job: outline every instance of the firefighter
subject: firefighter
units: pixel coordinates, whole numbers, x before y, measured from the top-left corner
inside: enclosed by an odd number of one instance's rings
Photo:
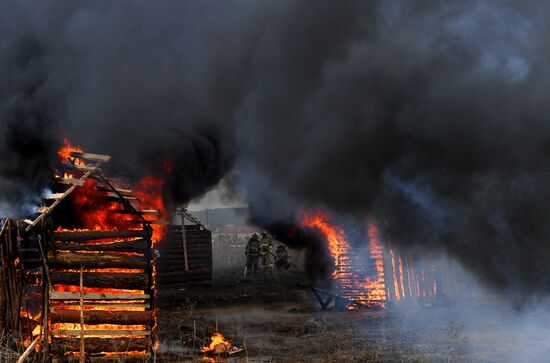
[[[271,237],[265,232],[262,232],[261,235],[260,261],[260,268],[263,272],[268,269],[273,270],[273,245]]]
[[[261,245],[257,234],[255,232],[249,240],[246,246],[245,253],[247,257],[246,265],[245,270],[245,277],[249,273],[256,274],[258,269],[259,257]]]
[[[283,245],[279,245],[276,250],[276,260],[275,265],[276,267],[278,272],[283,272],[283,271],[288,269],[291,265],[289,261],[288,260],[288,252],[285,246]]]

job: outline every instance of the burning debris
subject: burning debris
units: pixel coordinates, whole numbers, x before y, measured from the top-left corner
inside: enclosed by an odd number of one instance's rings
[[[367,221],[365,235],[367,242],[351,243],[342,227],[335,223],[333,218],[327,212],[314,212],[304,214],[301,220],[302,226],[318,231],[326,241],[330,255],[334,265],[331,277],[334,286],[331,293],[314,287],[314,291],[323,308],[327,308],[329,303],[334,299],[336,307],[344,307],[348,309],[352,309],[363,306],[383,308],[389,303],[409,302],[430,305],[450,297],[449,291],[453,284],[453,276],[440,265],[434,264],[413,263],[407,256],[400,253],[393,248],[387,232],[383,242],[380,224],[373,221]]]
[[[8,309],[12,314],[4,324],[20,336],[18,343],[19,347],[30,347],[32,341],[45,358],[49,355],[83,359],[84,355],[109,357],[115,355],[150,357],[156,344],[155,329],[156,323],[155,313],[156,269],[153,252],[165,233],[165,222],[157,218],[167,216],[162,199],[162,182],[151,176],[140,180],[132,190],[105,176],[99,167],[110,160],[109,156],[85,153],[82,149],[73,147],[67,142],[59,154],[68,170],[56,177],[61,185],[69,185],[67,190],[47,196],[53,203],[39,208],[40,214],[33,220],[22,222],[7,220],[1,232],[3,261],[10,261],[5,282],[10,287],[4,297],[10,302]]]
[[[244,350],[233,345],[231,341],[227,340],[224,335],[218,332],[212,334],[210,343],[206,346],[200,348],[201,352],[210,355],[232,355],[240,352]]]

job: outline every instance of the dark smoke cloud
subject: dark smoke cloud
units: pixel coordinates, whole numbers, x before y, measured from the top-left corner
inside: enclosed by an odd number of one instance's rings
[[[0,73],[3,83],[0,89],[1,147],[0,171],[2,196],[14,211],[19,208],[21,197],[48,185],[57,149],[65,137],[91,152],[113,155],[112,170],[137,178],[144,173],[161,171],[165,160],[175,167],[167,178],[176,201],[186,201],[214,186],[229,168],[234,157],[234,148],[231,136],[233,112],[240,96],[239,85],[247,68],[247,61],[255,35],[239,22],[242,17],[257,21],[248,15],[256,8],[251,4],[216,4],[212,2],[168,2],[162,8],[141,2],[127,2],[113,3],[105,1],[83,4],[64,1],[52,4],[30,1],[7,1],[0,4],[0,31],[3,35],[0,47]]]
[[[449,251],[493,286],[522,292],[547,291],[550,273],[546,266],[550,253],[548,242],[550,222],[548,184],[549,109],[546,94],[550,74],[545,64],[549,53],[546,43],[548,8],[528,2],[520,5],[509,2],[417,2],[383,1],[362,9],[354,3],[349,14],[340,9],[326,18],[318,8],[292,11],[300,20],[292,24],[312,32],[292,31],[292,38],[277,27],[266,35],[272,49],[257,56],[271,66],[261,72],[241,106],[239,135],[244,145],[244,180],[250,180],[250,173],[270,183],[245,183],[253,204],[260,203],[267,212],[256,214],[257,219],[264,222],[274,216],[293,212],[289,205],[323,205],[341,213],[372,214],[388,220],[394,241],[405,247],[426,247]]]
[[[96,2],[92,3],[5,1],[0,5],[0,97],[1,139],[0,176],[1,197],[12,205],[30,190],[38,191],[51,167],[52,153],[65,135],[92,151],[113,154],[116,169],[130,174],[157,167],[167,155],[177,167],[168,179],[178,202],[190,199],[216,184],[232,165],[250,201],[254,220],[265,225],[289,222],[298,207],[325,206],[340,213],[376,214],[387,219],[396,241],[404,246],[421,246],[449,251],[495,286],[533,291],[547,290],[550,224],[549,163],[550,128],[548,95],[548,6],[535,1],[516,2],[506,1],[290,1],[168,2],[155,6],[139,1]]]

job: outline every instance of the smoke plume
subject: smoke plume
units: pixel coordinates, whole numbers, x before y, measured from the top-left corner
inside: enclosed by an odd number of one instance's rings
[[[13,209],[23,204],[23,198],[46,186],[57,146],[67,137],[91,151],[112,154],[117,170],[130,174],[159,169],[166,157],[175,167],[167,176],[177,201],[185,201],[210,189],[233,167],[251,204],[254,220],[265,225],[287,224],[297,207],[324,206],[339,213],[361,215],[368,213],[387,219],[395,240],[403,246],[418,246],[444,250],[452,254],[494,286],[528,292],[548,291],[550,250],[549,169],[550,134],[548,90],[548,6],[535,1],[361,1],[248,1],[167,1],[160,6],[141,1],[54,2],[5,1],[0,4],[0,75],[3,81],[0,90],[0,203]]]

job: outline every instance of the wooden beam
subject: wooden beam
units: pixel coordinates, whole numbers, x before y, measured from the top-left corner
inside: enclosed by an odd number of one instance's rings
[[[84,330],[84,337],[95,336],[104,336],[108,337],[117,336],[147,336],[151,334],[149,330],[117,330]],[[52,336],[71,336],[80,337],[81,333],[80,329],[75,330],[61,329],[52,329]]]
[[[34,339],[34,340],[27,348],[17,361],[17,363],[23,363],[31,353],[34,349],[38,342],[40,338],[40,336],[39,336]]]
[[[83,294],[85,300],[142,300],[149,299],[150,295],[148,294],[132,294],[110,293],[90,293],[86,292]],[[80,300],[80,292],[64,292],[50,291],[50,300]]]
[[[136,237],[147,238],[151,238],[147,231],[139,229],[141,230],[133,230],[119,231],[115,230],[111,231],[89,231],[57,232],[53,232],[53,241],[84,241],[101,239],[124,238],[132,238]]]
[[[106,273],[84,272],[83,278],[85,287],[109,288],[116,289],[146,290],[147,286],[148,276],[146,273]],[[52,285],[60,284],[76,286],[79,282],[79,274],[75,272],[51,272],[50,275]]]
[[[52,193],[50,194],[46,195],[45,194],[44,199],[51,200],[55,200],[63,198],[65,193]]]
[[[120,194],[127,196],[133,196],[133,191],[129,189],[114,188],[116,189],[114,190]],[[97,185],[96,187],[101,190],[105,191],[110,192],[113,190],[107,186],[101,185]]]
[[[105,198],[111,201],[120,201],[121,199],[121,197],[120,197],[114,193],[110,193],[106,195]],[[135,201],[139,200],[137,197],[133,196],[122,195],[122,198],[127,201]]]
[[[149,325],[153,320],[152,311],[117,311],[101,310],[97,311],[91,310],[84,310],[84,323],[93,325],[98,324],[136,325]],[[51,309],[51,323],[80,323],[80,313],[78,310],[56,309]]]
[[[157,210],[139,210],[140,214],[145,215],[159,215],[159,211]]]
[[[74,157],[85,160],[87,160],[99,162],[99,161],[104,162],[108,162],[111,160],[111,156],[107,155],[96,154],[90,153],[75,152],[71,152],[71,156]]]
[[[126,339],[122,338],[116,339],[88,338],[85,338],[86,349],[88,353],[113,352],[141,351],[147,349],[151,342],[150,338],[130,338]],[[78,343],[74,339],[66,338],[52,338],[52,350],[59,352],[73,352],[78,351],[79,347]]]
[[[100,254],[75,251],[63,252],[48,251],[47,257],[48,259],[48,265],[52,268],[80,268],[80,266],[84,266],[86,268],[116,268],[139,269],[145,269],[147,266],[147,262],[144,256],[137,256],[129,254],[124,254],[112,252],[105,252]]]
[[[160,225],[170,225],[170,221],[164,220],[155,220],[153,221],[147,221],[151,224]]]
[[[150,303],[112,303],[106,299],[105,303],[100,302],[90,303],[84,302],[84,308],[101,308],[118,309],[122,311],[133,309],[150,309]],[[53,308],[72,307],[78,307],[79,303],[78,301],[65,300],[61,305],[54,305]]]
[[[85,180],[72,178],[68,178],[60,177],[62,178],[58,178],[57,181],[62,184],[73,185],[81,187],[84,186],[85,182]]]
[[[79,295],[80,293],[79,309],[78,314],[80,325],[80,362],[85,363],[85,339],[84,330],[85,332],[84,325],[84,308],[83,306],[84,302],[83,279],[83,268],[81,265],[80,274],[80,288]]]
[[[144,254],[147,247],[147,243],[145,239],[139,239],[135,240],[115,242],[99,243],[91,243],[83,241],[75,242],[69,242],[55,241],[53,244],[53,250],[78,251],[106,251],[129,252],[135,252]]]
[[[63,165],[70,169],[85,172],[94,172],[99,169],[98,167],[91,165],[78,165],[68,162],[67,162]]]

